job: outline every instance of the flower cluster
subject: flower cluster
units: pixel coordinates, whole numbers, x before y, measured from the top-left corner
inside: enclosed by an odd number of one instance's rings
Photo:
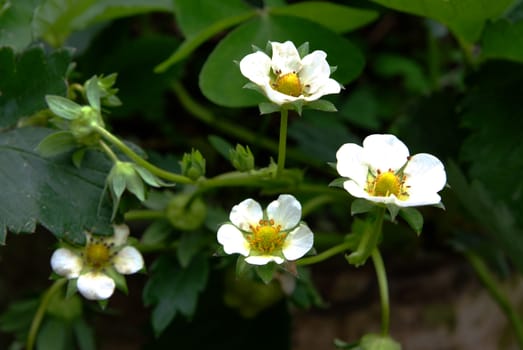
[[[110,276],[115,273],[124,274],[132,274],[138,272],[143,268],[144,264],[143,258],[140,252],[135,248],[126,244],[127,238],[129,235],[129,229],[127,225],[114,225],[114,235],[110,237],[106,237],[94,236],[88,233],[86,235],[87,240],[86,244],[82,249],[76,250],[62,247],[56,250],[51,257],[51,266],[54,272],[69,279],[77,279],[77,288],[81,295],[90,300],[101,300],[108,299],[113,293],[116,285],[114,279]]]
[[[264,212],[259,203],[252,199],[247,199],[236,205],[232,209],[229,216],[230,222],[220,226],[217,235],[218,241],[223,247],[224,251],[228,254],[238,253],[244,256],[247,263],[255,265],[263,265],[272,261],[278,264],[282,263],[286,260],[296,260],[306,254],[313,247],[313,234],[306,224],[301,221],[301,204],[293,195],[283,194],[269,204]]]

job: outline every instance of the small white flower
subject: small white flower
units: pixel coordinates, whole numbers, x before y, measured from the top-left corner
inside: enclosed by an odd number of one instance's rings
[[[342,185],[354,197],[366,199],[370,201],[386,204],[393,204],[399,207],[407,207],[438,204],[442,201],[438,193],[446,185],[446,174],[442,162],[432,155],[424,153],[409,156],[409,150],[403,143],[393,135],[383,134],[377,134],[366,137],[363,143],[363,147],[350,143],[342,145],[337,152],[337,171],[342,176],[349,179]]]
[[[129,234],[129,229],[127,225],[114,225],[114,235],[111,237],[94,236],[86,232],[87,243],[79,252],[68,248],[60,248],[55,251],[51,258],[51,266],[54,272],[69,279],[73,279],[77,278],[77,287],[79,292],[86,298],[92,300],[103,300],[108,298],[113,294],[115,287],[115,281],[106,273],[108,269],[112,269],[121,274],[132,274],[137,272],[142,269],[144,265],[144,261],[140,252],[135,248],[126,244],[127,238]]]
[[[330,78],[330,67],[326,60],[326,53],[319,49],[301,58],[294,44],[290,40],[283,43],[271,42],[272,50],[272,58],[260,51],[245,56],[240,62],[240,69],[242,74],[260,88],[270,101],[278,105],[290,103],[300,100],[310,102],[320,99],[323,95],[339,93],[342,86],[335,80]]]
[[[286,260],[296,260],[306,254],[313,247],[313,234],[306,224],[301,221],[301,203],[292,195],[285,194],[279,196],[277,200],[270,203],[264,213],[259,203],[252,199],[246,199],[232,208],[229,218],[231,223],[226,223],[220,226],[217,233],[218,242],[223,245],[224,251],[228,254],[238,253],[246,257],[245,261],[250,264],[257,265],[264,265],[272,261],[278,264],[282,263]]]

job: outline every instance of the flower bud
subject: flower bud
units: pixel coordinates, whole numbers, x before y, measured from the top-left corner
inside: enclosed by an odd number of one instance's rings
[[[80,143],[89,146],[91,146],[95,144],[99,141],[100,137],[96,130],[96,126],[104,127],[104,123],[100,112],[93,108],[89,106],[82,106],[80,115],[76,119],[71,120],[70,127],[72,133],[76,140]]]
[[[249,171],[254,169],[254,157],[251,151],[248,146],[244,146],[237,144],[235,149],[231,149],[229,154],[231,162],[235,169],[242,171]]]
[[[194,230],[200,227],[204,223],[207,213],[207,209],[205,203],[199,198],[194,198],[187,194],[180,194],[173,197],[166,209],[166,215],[172,226],[182,230]]]
[[[195,180],[205,175],[206,167],[206,161],[198,150],[193,149],[189,155],[189,153],[185,153],[182,159],[181,164],[181,171],[183,175],[188,177],[193,180]]]

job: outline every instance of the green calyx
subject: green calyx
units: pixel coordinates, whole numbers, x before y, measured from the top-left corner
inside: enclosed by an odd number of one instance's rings
[[[71,120],[70,127],[71,132],[75,138],[79,143],[84,145],[91,146],[97,144],[100,139],[100,136],[97,131],[97,127],[104,127],[104,123],[100,112],[93,108],[89,106],[81,106],[80,113],[77,118]]]

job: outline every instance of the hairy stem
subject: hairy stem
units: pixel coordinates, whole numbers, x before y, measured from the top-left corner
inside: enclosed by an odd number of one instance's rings
[[[123,142],[118,138],[103,127],[97,126],[96,129],[99,134],[105,139],[110,142],[115,146],[138,165],[148,170],[153,174],[161,178],[175,183],[186,184],[192,184],[193,180],[185,176],[167,171],[156,166],[150,163],[137,154]]]

